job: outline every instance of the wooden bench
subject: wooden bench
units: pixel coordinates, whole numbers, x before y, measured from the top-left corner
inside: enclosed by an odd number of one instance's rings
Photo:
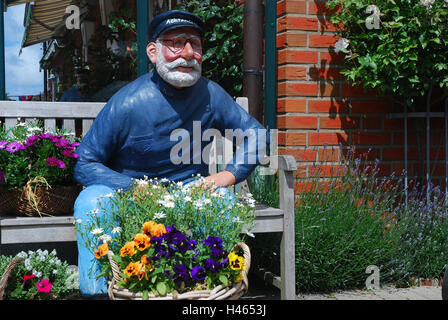
[[[291,156],[279,156],[275,155],[270,157],[265,166],[275,169],[278,165],[280,201],[280,209],[271,208],[261,204],[257,204],[255,213],[256,217],[253,233],[281,232],[282,236],[280,252],[281,272],[280,277],[274,275],[272,283],[281,290],[281,299],[294,300],[296,296],[295,289],[295,247],[294,216],[294,191],[293,187],[294,179],[293,173],[297,167],[295,159]],[[81,131],[83,135],[89,130],[97,114],[106,103],[54,102],[32,102],[0,101],[0,118],[4,117],[7,128],[16,125],[17,118],[28,119],[43,118],[45,128],[56,128],[56,119],[62,119],[62,127],[75,132],[75,120],[82,125]],[[74,227],[74,218],[70,216],[44,217],[26,217],[0,216],[0,245],[9,244],[59,242],[76,241],[76,233]],[[211,149],[217,157],[223,157],[222,147],[227,141],[216,141]],[[247,111],[247,98],[238,98],[237,102]],[[244,182],[238,185],[238,192],[247,192],[248,184]],[[219,160],[211,161],[211,173],[216,170]]]

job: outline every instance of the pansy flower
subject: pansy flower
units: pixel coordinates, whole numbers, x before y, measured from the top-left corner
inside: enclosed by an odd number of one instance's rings
[[[135,247],[140,251],[142,251],[146,249],[151,245],[150,240],[150,238],[145,234],[142,233],[140,234],[135,235],[134,239]]]
[[[101,244],[95,252],[94,254],[97,259],[99,259],[104,256],[108,253],[108,246],[105,242],[104,244]]]
[[[184,264],[180,264],[173,268],[174,276],[174,282],[177,284],[181,284],[179,283],[184,282],[189,279],[189,274],[187,269],[185,265]]]
[[[196,281],[201,282],[206,279],[206,270],[201,266],[196,266],[192,268],[191,274],[191,278]]]
[[[120,249],[120,253],[121,257],[123,257],[127,255],[129,256],[133,256],[135,253],[135,245],[134,241],[131,241],[127,243]]]
[[[204,265],[205,269],[206,269],[212,272],[212,273],[216,273],[220,268],[220,264],[211,258],[204,260]]]

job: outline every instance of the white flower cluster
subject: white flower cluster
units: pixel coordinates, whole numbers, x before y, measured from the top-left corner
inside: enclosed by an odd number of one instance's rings
[[[57,267],[62,263],[60,259],[56,256],[56,250],[54,250],[49,253],[48,250],[44,250],[38,249],[39,250],[25,252],[23,251],[15,255],[24,259],[24,264],[27,271],[32,271],[32,273],[35,277],[40,278],[42,277],[42,272],[41,268],[43,267],[52,269],[53,275],[58,273]]]

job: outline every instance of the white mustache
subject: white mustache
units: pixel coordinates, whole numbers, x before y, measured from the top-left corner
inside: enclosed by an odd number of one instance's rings
[[[171,62],[165,64],[166,68],[171,71],[172,69],[173,71],[178,67],[194,68],[192,69],[199,72],[201,71],[201,69],[199,64],[196,59],[188,60],[184,59],[184,58],[181,57]]]

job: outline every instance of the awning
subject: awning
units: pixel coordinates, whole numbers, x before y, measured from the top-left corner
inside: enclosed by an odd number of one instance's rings
[[[76,0],[36,0],[32,1],[26,0],[19,0],[15,1],[8,1],[7,5],[12,6],[27,3],[24,22],[25,30],[22,42],[22,48],[55,38],[61,31],[65,31],[65,19],[69,14],[66,13],[66,9],[69,5],[80,3]],[[34,2],[34,4],[30,4],[30,2]]]

